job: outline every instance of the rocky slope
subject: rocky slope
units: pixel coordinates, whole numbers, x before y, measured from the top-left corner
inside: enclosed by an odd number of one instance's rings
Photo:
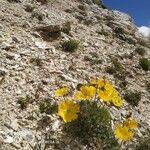
[[[62,121],[55,115],[48,115],[39,111],[39,104],[44,101],[59,102],[59,99],[56,99],[53,92],[57,87],[67,85],[75,89],[78,83],[86,83],[89,79],[104,76],[115,84],[123,96],[128,91],[141,92],[141,99],[137,107],[132,106],[124,100],[125,106],[118,111],[114,108],[110,108],[113,115],[117,120],[131,112],[133,117],[137,119],[140,125],[136,138],[134,142],[141,138],[150,126],[150,110],[149,91],[147,85],[150,78],[149,69],[143,70],[139,63],[139,58],[150,58],[150,42],[139,34],[137,28],[130,17],[123,13],[116,11],[107,9],[101,2],[94,0],[34,0],[0,0],[0,149],[5,150],[13,150],[17,149],[28,150],[33,149],[38,143],[44,146],[46,133],[50,133],[52,140],[49,149],[90,149],[79,144],[60,137]],[[72,39],[79,41],[79,48],[73,53],[62,51],[62,43],[67,40]],[[32,102],[28,104],[26,109],[21,109],[17,99],[28,97]],[[71,32],[65,32],[64,28],[67,21],[71,26]],[[144,56],[139,55],[136,51],[138,47],[146,51]],[[121,71],[113,63],[114,61],[122,67]],[[54,148],[56,142],[59,146]],[[132,145],[132,141],[128,146]]]

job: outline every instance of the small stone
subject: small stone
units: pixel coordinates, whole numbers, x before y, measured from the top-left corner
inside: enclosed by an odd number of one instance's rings
[[[6,139],[3,141],[6,143],[13,143],[14,141],[13,137],[12,137],[8,135],[6,135]]]
[[[13,130],[17,131],[18,129],[18,124],[16,119],[12,121],[10,125]]]

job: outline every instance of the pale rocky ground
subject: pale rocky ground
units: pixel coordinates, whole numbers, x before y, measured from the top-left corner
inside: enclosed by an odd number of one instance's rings
[[[78,83],[85,83],[91,78],[101,77],[106,76],[107,79],[113,82],[123,95],[125,91],[119,87],[120,81],[110,74],[106,73],[105,69],[107,66],[111,66],[110,56],[117,56],[128,73],[126,76],[126,80],[128,81],[127,90],[138,91],[142,92],[142,98],[138,106],[139,107],[131,107],[127,102],[119,111],[113,107],[110,109],[114,117],[119,121],[122,116],[132,112],[132,116],[138,120],[140,126],[137,132],[137,139],[142,137],[143,132],[146,132],[146,128],[150,128],[150,103],[149,99],[150,95],[146,89],[145,83],[150,79],[149,71],[146,72],[139,67],[138,61],[141,56],[134,54],[131,60],[129,57],[138,45],[140,39],[144,40],[148,45],[148,40],[143,38],[137,31],[138,31],[131,18],[125,14],[119,12],[101,8],[90,2],[90,0],[82,4],[86,7],[87,16],[84,16],[82,11],[78,7],[82,2],[78,0],[52,0],[47,4],[42,5],[38,2],[30,0],[21,0],[17,3],[13,0],[9,2],[6,0],[0,0],[0,150],[14,150],[18,149],[23,150],[30,150],[32,149],[30,145],[35,146],[38,142],[44,144],[44,134],[54,132],[53,137],[59,144],[60,140],[63,144],[59,148],[54,148],[54,144],[52,143],[50,149],[74,150],[75,149],[89,149],[78,145],[75,141],[72,145],[64,138],[59,139],[62,121],[55,115],[48,115],[39,113],[38,103],[46,98],[50,101],[54,102],[60,100],[55,98],[53,91],[60,86],[67,85],[74,89]],[[49,41],[43,40],[39,33],[35,31],[36,27],[51,25],[61,25],[67,21],[71,21],[71,30],[70,35],[61,32],[61,36],[57,40]],[[75,39],[81,42],[77,51],[73,53],[67,53],[62,51],[61,44],[64,41],[70,39]],[[116,26],[124,28],[126,32],[126,36],[130,37],[134,40],[136,44],[130,44],[126,41],[121,40],[114,35],[114,29]],[[21,110],[17,102],[19,97],[24,97],[29,94],[34,99],[33,103],[28,105],[27,109]],[[30,62],[31,58],[39,58],[42,63],[41,67]],[[35,7],[32,12],[25,11],[26,5],[29,5]],[[77,18],[82,18],[89,21],[91,25],[86,25]],[[44,117],[48,123],[46,127],[40,123]],[[150,58],[150,52],[149,48],[145,46],[147,53],[145,57]],[[36,17],[40,14],[40,18]]]

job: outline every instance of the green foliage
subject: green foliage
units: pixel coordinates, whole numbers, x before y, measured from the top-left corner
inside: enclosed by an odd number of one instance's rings
[[[51,114],[57,111],[57,105],[56,104],[52,104],[49,102],[44,102],[40,103],[39,109],[41,113]]]
[[[146,53],[146,50],[144,48],[140,47],[139,47],[135,49],[135,52],[142,56]]]
[[[78,138],[83,144],[87,145],[91,143],[94,143],[100,145],[101,148],[102,146],[104,150],[109,150],[110,148],[113,150],[113,149],[117,149],[118,145],[118,143],[114,136],[113,132],[110,125],[111,117],[108,111],[103,107],[98,107],[96,102],[91,102],[93,103],[86,101],[82,101],[81,103],[80,101],[81,111],[79,118],[69,123],[65,124],[64,129],[64,131],[68,134],[73,138]]]
[[[71,29],[71,22],[67,21],[66,23],[65,21],[64,27],[63,25],[62,32],[63,32],[67,34],[69,34]]]
[[[28,95],[25,96],[27,97],[20,97],[17,102],[19,105],[20,103],[20,108],[23,109],[27,108],[27,106],[28,104],[33,102],[33,99]]]
[[[138,106],[138,104],[141,99],[141,93],[139,92],[134,92],[130,91],[132,92],[128,92],[124,95],[124,99],[133,106]]]
[[[78,48],[79,44],[79,42],[75,40],[71,40],[69,41],[65,41],[62,45],[63,50],[67,52],[73,52]]]
[[[116,57],[112,57],[111,60],[113,64],[116,71],[123,71],[123,66],[122,65]]]
[[[115,74],[116,72],[115,68],[113,66],[109,66],[105,68],[106,72],[110,74]]]
[[[25,6],[25,11],[29,12],[33,12],[33,11],[35,7],[32,6],[28,4],[28,5]]]
[[[141,58],[139,61],[139,65],[141,66],[144,71],[149,71],[150,69],[150,61],[146,58]]]

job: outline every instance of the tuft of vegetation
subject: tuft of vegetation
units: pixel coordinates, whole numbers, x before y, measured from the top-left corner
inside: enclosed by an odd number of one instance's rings
[[[150,61],[146,58],[141,58],[139,61],[139,65],[141,66],[144,71],[149,71],[150,69]]]
[[[133,106],[138,106],[138,104],[141,99],[141,93],[139,92],[134,92],[130,91],[132,92],[127,92],[124,96],[124,98],[127,102]]]
[[[115,74],[116,72],[115,68],[113,66],[109,66],[105,68],[106,72],[110,74]]]
[[[33,11],[35,7],[32,6],[28,4],[28,5],[25,6],[25,11],[29,12],[33,12]]]
[[[116,57],[112,57],[111,60],[114,66],[115,70],[120,72],[123,71],[123,66],[122,65]]]
[[[67,52],[73,52],[78,48],[79,44],[79,42],[75,40],[71,40],[69,41],[65,41],[62,45],[63,50]]]
[[[86,145],[90,145],[90,143],[93,143],[97,145],[97,144],[105,150],[113,149],[117,149],[118,145],[118,143],[114,136],[113,132],[110,125],[111,117],[108,111],[103,107],[98,107],[96,102],[81,101],[80,103],[81,111],[79,118],[65,125],[64,130],[68,135],[74,139],[74,138],[78,138],[80,141],[81,142]]]
[[[23,109],[27,108],[27,105],[33,102],[33,99],[28,95],[24,96],[26,97],[20,97],[17,102],[19,105],[20,103],[20,108]]]
[[[67,34],[69,34],[71,30],[71,22],[67,21],[66,23],[65,21],[64,27],[63,25],[62,32],[63,32]]]
[[[114,30],[114,31],[117,35],[124,34],[125,33],[124,29],[120,27],[116,27]]]
[[[145,56],[143,55],[147,52],[146,51],[144,48],[140,47],[139,47],[135,49],[135,52],[142,56]]]
[[[52,104],[49,102],[42,102],[41,104],[40,102],[39,109],[41,113],[52,114],[56,112],[57,112],[57,105],[56,104]]]

